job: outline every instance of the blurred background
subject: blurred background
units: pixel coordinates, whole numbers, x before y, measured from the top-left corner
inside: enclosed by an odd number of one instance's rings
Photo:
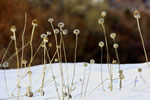
[[[111,59],[116,59],[115,52],[113,46],[113,41],[109,37],[110,33],[115,32],[117,35],[116,41],[119,45],[118,51],[119,53],[121,63],[134,63],[145,62],[145,58],[142,47],[141,41],[139,35],[135,18],[133,16],[133,11],[136,9],[140,11],[142,18],[140,19],[140,23],[142,30],[146,48],[149,59],[150,57],[150,40],[149,42],[150,36],[150,0],[20,0],[0,0],[0,56],[2,59],[3,52],[7,47],[11,39],[12,33],[10,31],[10,25],[16,25],[17,29],[17,44],[18,48],[21,48],[21,37],[24,25],[24,19],[25,11],[27,14],[27,26],[25,34],[25,44],[29,41],[31,35],[32,27],[31,22],[35,17],[38,21],[38,26],[35,30],[34,38],[33,41],[34,51],[37,49],[42,40],[39,36],[47,31],[52,31],[50,24],[47,19],[51,18],[55,18],[54,25],[57,29],[57,25],[60,21],[65,23],[65,29],[68,29],[68,35],[64,36],[68,62],[73,62],[74,60],[75,35],[71,32],[76,28],[80,29],[81,33],[79,36],[77,56],[77,62],[89,62],[90,59],[95,59],[96,63],[100,63],[100,48],[97,44],[101,41],[104,41],[104,37],[103,32],[101,27],[98,23],[98,19],[101,18],[100,13],[105,10],[107,14],[105,21],[106,27],[106,31],[108,36],[109,48]],[[32,65],[40,64],[43,62],[42,57],[42,50],[40,50],[34,61]],[[6,61],[15,53],[14,44],[12,44],[5,57],[4,61]],[[54,47],[49,48],[51,58],[56,49],[55,46],[54,36],[53,35],[48,38]],[[25,54],[24,58],[29,62],[30,58],[30,47],[25,48]],[[10,62],[11,68],[16,68],[15,61],[16,63],[16,58],[14,57],[8,61]],[[104,52],[104,61],[106,64],[106,52]]]

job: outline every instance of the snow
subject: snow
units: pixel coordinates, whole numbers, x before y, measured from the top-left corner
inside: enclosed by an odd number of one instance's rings
[[[83,91],[83,95],[81,98],[81,89],[83,78],[84,72],[84,68],[83,63],[78,63],[76,64],[76,68],[75,81],[74,79],[75,85],[73,86],[74,90],[72,93],[72,100],[149,100],[150,98],[150,78],[149,80],[150,73],[150,69],[147,65],[147,63],[135,64],[121,64],[121,68],[125,77],[123,80],[123,86],[121,90],[120,90],[119,86],[119,82],[118,65],[113,65],[113,79],[117,79],[113,81],[113,91],[112,91],[108,88],[110,81],[111,80],[105,80],[104,85],[105,91],[102,90],[102,85],[97,88],[96,88],[98,86],[101,82],[101,75],[100,71],[101,67],[101,64],[89,64],[88,62],[88,65],[86,69],[86,75],[84,83]],[[50,68],[51,66],[55,75],[60,96],[61,94],[61,79],[59,67],[60,64],[56,63],[54,64],[47,64],[46,74],[44,86],[45,95],[41,97],[39,92],[35,93],[33,97],[27,97],[25,96],[21,97],[21,100],[59,100],[57,96],[57,95],[54,82],[52,78],[52,74]],[[5,70],[7,82],[9,95],[10,96],[12,97],[11,100],[17,100],[17,98],[12,96],[11,94],[14,90],[13,96],[17,96],[17,88],[14,92],[15,87],[16,89],[17,81],[17,70],[15,69]],[[32,72],[32,90],[33,92],[37,91],[40,87],[42,82],[42,72],[44,65],[37,65],[39,66],[34,66],[31,68]],[[0,100],[2,100],[6,98],[8,98],[7,91],[5,84],[4,77],[4,70],[0,70],[0,80],[1,78],[0,87]],[[69,72],[69,84],[71,84],[71,81],[73,73],[74,64],[72,63],[66,63],[68,64],[62,63],[64,75],[65,83],[66,85],[67,83],[67,77],[66,64]],[[24,95],[26,92],[26,88],[28,84],[28,75],[26,75],[21,82],[21,95]],[[102,64],[103,70],[103,80],[108,79],[109,79],[109,75],[108,71],[107,64]],[[91,65],[91,72],[88,86],[86,95],[84,98],[84,93],[87,80],[88,76],[88,72]],[[142,68],[142,72],[141,73],[145,82],[142,79],[139,72],[137,70],[138,68]],[[26,68],[22,69],[22,73],[23,73],[27,70],[25,69]],[[136,87],[134,86],[135,84],[135,78],[137,77],[136,83]],[[94,87],[95,89],[96,87],[95,91],[93,92]],[[21,70],[20,68],[20,72],[21,74]]]

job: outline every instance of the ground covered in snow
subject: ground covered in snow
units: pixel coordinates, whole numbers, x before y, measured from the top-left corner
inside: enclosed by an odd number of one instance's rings
[[[103,91],[102,86],[103,85],[101,85],[97,88],[96,87],[100,84],[101,84],[101,75],[100,71],[101,67],[101,64],[88,64],[87,68],[86,69],[86,73],[83,90],[83,95],[81,98],[81,90],[83,79],[85,66],[84,68],[83,63],[77,63],[76,66],[76,71],[74,83],[75,83],[73,87],[74,91],[72,93],[72,100],[150,100],[150,67],[149,69],[146,63],[140,64],[123,64],[122,63],[121,68],[125,77],[122,82],[123,86],[121,90],[119,88],[119,82],[118,65],[113,65],[113,91],[112,91],[108,88],[110,83],[109,76],[107,65],[108,64],[103,64],[103,80],[107,80],[105,81],[104,82],[104,87],[105,91]],[[50,67],[52,67],[56,80],[60,96],[61,94],[61,79],[59,67],[59,64],[53,64],[49,65],[46,65],[47,68],[46,73],[44,85],[45,96],[40,96],[40,92],[35,92],[40,88],[42,81],[42,75],[43,65],[36,66],[31,68],[32,72],[32,91],[36,94],[31,98],[24,96],[22,96],[26,93],[26,89],[28,85],[28,75],[27,75],[23,73],[27,70],[25,69],[22,70],[23,76],[24,76],[21,82],[21,96],[22,94],[21,100],[58,100],[54,82],[52,77],[52,73],[51,72]],[[18,99],[14,96],[17,96],[17,89],[15,89],[17,84],[17,70],[11,69],[13,70],[7,70],[5,71],[8,90],[9,96],[12,97],[11,100],[16,100]],[[5,84],[4,74],[4,70],[0,70],[0,100],[2,100],[6,98],[8,98],[7,90]],[[71,82],[73,71],[74,64],[70,63],[67,64],[69,75],[69,84],[71,84]],[[89,79],[89,83],[87,88],[87,92],[85,96],[84,95],[85,88],[88,77],[89,69],[91,65],[91,71]],[[63,64],[64,76],[65,80],[65,84],[67,84],[67,77],[66,64]],[[140,74],[137,70],[138,68],[142,68],[142,72],[141,73],[143,77],[142,79],[140,75]],[[94,88],[96,88],[95,90],[96,91],[92,92]],[[135,84],[135,79],[136,81],[136,87]]]

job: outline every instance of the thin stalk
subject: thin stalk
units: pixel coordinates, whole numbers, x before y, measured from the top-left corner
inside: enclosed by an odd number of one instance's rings
[[[84,69],[84,75],[82,84],[81,91],[81,96],[82,98],[83,88],[85,79],[86,71],[86,66]]]
[[[137,24],[139,32],[141,39],[142,44],[145,56],[145,59],[147,63],[149,68],[150,68],[150,66],[148,62],[149,62],[147,55],[147,52],[146,51],[144,42],[141,30],[139,22],[139,20],[140,19],[136,18],[137,20]]]

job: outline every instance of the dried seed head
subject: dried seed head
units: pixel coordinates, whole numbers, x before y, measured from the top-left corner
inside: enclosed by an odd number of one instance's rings
[[[25,59],[23,59],[22,62],[22,64],[27,64],[27,60]]]
[[[106,16],[106,12],[104,11],[102,11],[101,14],[102,17],[105,17]]]
[[[32,73],[32,71],[28,71],[28,74],[31,75]]]
[[[16,26],[12,25],[10,28],[11,32],[15,32],[16,30]]]
[[[43,39],[45,40],[42,42],[47,43],[49,39],[47,37]]]
[[[32,22],[33,27],[34,26],[37,26],[38,21],[36,20],[38,19],[34,19]]]
[[[41,38],[43,39],[46,38],[46,34],[42,33],[44,34],[41,34]]]
[[[140,12],[137,10],[135,10],[134,13],[134,17],[138,19],[141,18]]]
[[[14,36],[9,37],[13,40],[16,40],[16,37]]]
[[[123,74],[121,74],[119,75],[120,79],[124,80],[123,79],[125,78]]]
[[[63,28],[64,27],[64,23],[63,22],[59,22],[58,25],[58,27]]]
[[[142,68],[138,68],[138,72],[142,72]]]
[[[78,29],[76,29],[72,32],[76,35],[78,35],[80,32],[80,30]]]
[[[123,70],[119,70],[119,73],[122,74],[123,72]]]
[[[102,40],[100,43],[99,41],[99,46],[102,48],[104,46],[104,42]]]
[[[116,64],[117,62],[117,61],[113,59],[112,64]]]
[[[59,33],[59,30],[58,29],[54,29],[54,33],[57,34]]]
[[[49,31],[45,32],[48,34],[46,35],[50,35],[53,34]]]
[[[114,39],[116,38],[116,33],[111,33],[110,36],[113,40]]]
[[[53,47],[52,43],[51,42],[47,45],[50,47]]]
[[[90,61],[91,64],[94,64],[95,62],[94,58],[93,60],[92,58]]]
[[[9,67],[9,63],[7,62],[3,62],[3,67],[5,68]]]
[[[113,46],[116,50],[119,46],[116,42]]]
[[[56,62],[58,62],[58,59],[56,58],[53,60]]]
[[[66,29],[63,30],[63,35],[67,35],[68,34],[68,30]]]
[[[53,18],[49,18],[48,21],[49,22],[53,22],[55,20]]]
[[[86,67],[89,65],[86,63],[84,63],[83,66]]]
[[[104,24],[104,19],[102,18],[101,17],[98,21],[99,24]]]

